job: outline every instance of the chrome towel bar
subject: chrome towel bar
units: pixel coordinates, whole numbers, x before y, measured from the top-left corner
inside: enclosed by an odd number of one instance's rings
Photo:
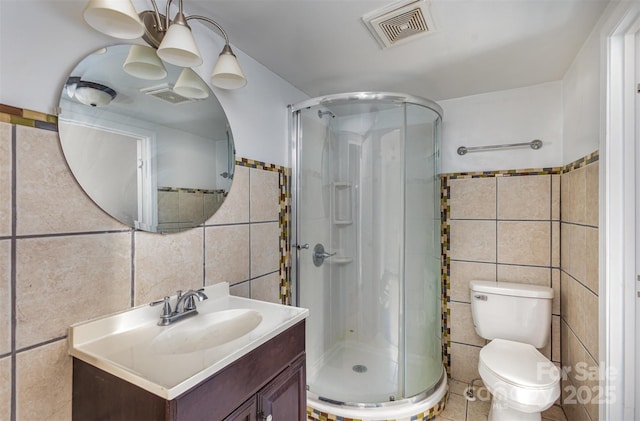
[[[529,147],[532,149],[537,150],[541,148],[543,144],[542,140],[537,139],[530,142],[496,145],[492,145],[472,147],[468,147],[462,146],[457,149],[457,153],[462,156],[470,152],[477,152],[481,151],[503,149],[512,148]]]

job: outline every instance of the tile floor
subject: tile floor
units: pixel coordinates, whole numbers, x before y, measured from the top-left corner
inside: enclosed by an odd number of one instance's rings
[[[486,389],[478,390],[476,401],[467,401],[463,395],[467,384],[454,380],[450,380],[450,395],[445,410],[434,420],[439,421],[486,421],[490,407],[490,401],[487,399],[488,395]],[[542,413],[542,421],[568,421],[561,407],[557,406],[553,406]]]

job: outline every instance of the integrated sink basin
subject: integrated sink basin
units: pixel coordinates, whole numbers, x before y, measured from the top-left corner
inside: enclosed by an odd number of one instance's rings
[[[196,316],[174,324],[167,328],[154,339],[151,344],[154,351],[159,354],[181,354],[193,352],[222,345],[241,337],[254,330],[263,320],[261,312],[250,309],[233,309],[204,314],[200,314]]]
[[[158,326],[162,309],[145,305],[112,315],[74,325],[69,328],[69,352],[72,356],[92,365],[168,400],[173,399],[224,368],[228,365],[306,318],[309,310],[228,295],[229,287],[227,283],[221,283],[203,289],[209,299],[197,303],[198,314],[172,323],[168,326]],[[176,302],[174,296],[170,303]]]

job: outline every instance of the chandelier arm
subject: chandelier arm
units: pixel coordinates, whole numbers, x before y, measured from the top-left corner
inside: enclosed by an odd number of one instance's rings
[[[169,24],[168,19],[167,18],[166,24],[167,25],[163,26],[161,15],[158,8],[157,4],[155,0],[150,0],[152,4],[154,12],[157,29],[158,32],[164,32],[166,27],[167,29]]]
[[[202,20],[211,24],[217,28],[221,33],[223,36],[225,40],[225,44],[228,45],[230,44],[229,39],[226,33],[222,27],[216,22],[211,19],[204,16],[198,15],[190,15],[186,17],[187,21],[192,19],[201,20]],[[182,0],[180,1],[182,4]]]

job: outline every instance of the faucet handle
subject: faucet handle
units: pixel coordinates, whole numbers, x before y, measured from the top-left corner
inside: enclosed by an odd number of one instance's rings
[[[151,302],[149,306],[154,306],[159,304],[163,304],[163,308],[162,317],[166,317],[171,315],[172,312],[170,304],[170,297],[166,295],[163,299]]]

